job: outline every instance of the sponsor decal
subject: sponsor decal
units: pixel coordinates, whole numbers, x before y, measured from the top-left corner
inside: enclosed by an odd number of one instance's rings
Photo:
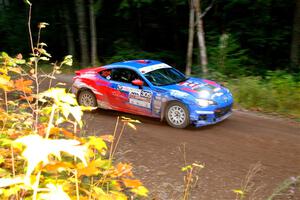
[[[210,97],[213,99],[216,97],[219,97],[223,95],[225,93],[219,92],[215,93]]]
[[[128,97],[129,101],[130,104],[146,108],[150,109],[151,108],[151,104],[152,96],[153,95],[151,91],[143,90],[126,86],[118,85],[117,88],[117,90],[124,92],[128,92],[129,93]]]
[[[117,85],[117,90],[119,90],[123,92],[125,92],[132,93],[132,92],[136,93],[140,93],[141,91],[141,89],[129,87],[127,86]]]
[[[187,93],[176,90],[171,90],[170,95],[178,98],[183,98],[188,96],[190,94],[187,94]]]
[[[219,84],[216,83],[216,82],[209,80],[204,79],[203,81],[208,84],[211,85],[215,86],[216,87],[220,87]]]
[[[137,91],[131,91],[129,94],[129,103],[133,105],[138,105],[136,106],[144,107],[149,109],[151,108],[152,92],[148,91],[141,90]]]
[[[208,84],[204,83],[201,83],[190,81],[186,81],[179,84],[179,85],[188,87],[192,89],[193,90],[195,90]]]
[[[157,64],[144,67],[139,69],[139,70],[142,74],[146,74],[147,73],[158,69],[167,68],[172,68],[172,67],[166,64],[162,63],[158,64]]]

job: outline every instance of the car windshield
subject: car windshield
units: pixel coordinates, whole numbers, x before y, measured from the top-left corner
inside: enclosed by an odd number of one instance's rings
[[[182,82],[188,79],[187,78],[187,77],[178,71],[173,68],[163,68],[152,71],[151,71],[143,75],[154,85],[159,86],[174,84]]]

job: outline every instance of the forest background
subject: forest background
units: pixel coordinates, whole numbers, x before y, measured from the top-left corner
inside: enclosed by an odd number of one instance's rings
[[[202,0],[200,9],[205,12],[206,8],[212,7],[202,18],[205,42],[208,56],[208,77],[221,82],[233,91],[237,105],[261,111],[279,113],[300,119],[300,80],[299,76],[300,68],[299,64],[300,56],[300,2],[296,0],[292,1],[278,0]],[[119,0],[112,1],[96,0],[70,0],[66,1],[52,0],[32,0],[34,5],[32,12],[33,37],[37,38],[38,22],[46,22],[50,25],[42,35],[43,41],[48,44],[47,50],[53,54],[52,60],[60,60],[65,55],[72,54],[75,61],[74,70],[90,66],[107,64],[111,62],[132,59],[156,59],[168,63],[185,73],[187,62],[187,53],[190,9],[191,2],[187,0]],[[12,56],[22,52],[24,56],[29,55],[30,49],[29,35],[27,29],[27,16],[28,9],[21,0],[0,0],[0,51],[6,51]],[[191,76],[202,76],[199,52],[196,35],[194,41],[192,69]]]

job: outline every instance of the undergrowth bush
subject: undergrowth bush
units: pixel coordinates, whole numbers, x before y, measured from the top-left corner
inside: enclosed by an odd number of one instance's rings
[[[235,79],[227,80],[227,85],[231,90],[233,92],[236,103],[245,108],[253,109],[261,111],[270,112],[283,114],[292,117],[300,118],[300,82],[296,80],[294,76],[283,72],[269,72],[265,78],[257,77],[242,77]]]

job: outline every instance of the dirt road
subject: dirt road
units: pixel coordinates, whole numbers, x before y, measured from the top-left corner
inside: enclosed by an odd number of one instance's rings
[[[232,189],[239,189],[251,165],[261,162],[262,170],[254,179],[254,187],[258,189],[253,199],[263,199],[272,193],[273,189],[287,178],[300,175],[300,124],[289,120],[270,117],[249,112],[235,111],[231,117],[222,123],[212,126],[201,128],[177,129],[169,127],[166,123],[150,118],[130,115],[112,111],[98,110],[94,112],[85,114],[86,126],[88,133],[98,135],[109,134],[113,132],[117,116],[126,116],[138,119],[143,123],[137,126],[137,132],[127,127],[121,140],[117,155],[119,161],[132,163],[135,169],[135,175],[142,180],[151,192],[151,197],[158,199],[181,199],[183,187],[183,173],[180,168],[184,166],[183,146],[185,146],[187,164],[195,162],[204,164],[205,168],[198,173],[199,178],[197,186],[193,189],[191,199],[216,200],[227,200],[236,199]],[[59,76],[60,81],[70,82],[70,76]],[[296,192],[293,199],[300,199],[300,191]],[[288,199],[287,195],[279,199]]]

